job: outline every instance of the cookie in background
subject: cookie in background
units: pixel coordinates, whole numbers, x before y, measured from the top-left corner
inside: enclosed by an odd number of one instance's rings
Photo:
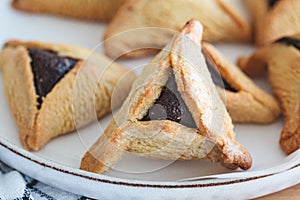
[[[265,46],[259,49],[252,55],[245,57],[239,59],[238,64],[246,73],[254,75],[267,75],[273,92],[278,99],[284,116],[284,127],[281,133],[280,143],[283,150],[288,154],[293,152],[300,148],[300,75],[300,33],[292,36],[280,38],[273,43]]]
[[[182,25],[187,21],[193,18],[200,21],[203,25],[204,29],[204,40],[212,42],[226,41],[227,42],[247,42],[251,41],[251,32],[249,23],[235,6],[228,3],[230,1],[218,0],[174,0],[170,1],[152,0],[127,0],[124,4],[118,11],[109,24],[103,36],[104,46],[106,55],[112,58],[116,58],[122,56],[122,58],[132,58],[144,56],[158,51],[164,47],[175,33],[181,29]]]
[[[300,17],[299,13],[300,7],[299,0],[242,0],[248,8],[253,18],[255,39],[257,45],[260,46],[270,43],[284,36],[292,35],[300,32]]]
[[[126,0],[12,0],[12,7],[19,10],[32,13],[42,13],[58,15],[62,16],[75,18],[88,20],[105,21],[109,21],[115,14],[119,8]]]
[[[0,55],[0,64],[3,76],[3,82],[7,98],[9,104],[19,130],[19,135],[25,149],[33,151],[41,149],[44,146],[54,137],[75,131],[78,128],[85,126],[103,116],[110,113],[112,109],[120,105],[127,94],[135,77],[134,73],[103,56],[84,48],[66,45],[37,42],[7,41]],[[117,96],[112,100],[113,93]]]
[[[263,124],[270,123],[277,119],[281,112],[278,102],[273,96],[267,93],[260,88],[243,72],[236,65],[232,63],[215,48],[211,44],[203,42],[202,49],[206,62],[214,83],[217,87],[218,92],[226,107],[234,123],[259,123]]]

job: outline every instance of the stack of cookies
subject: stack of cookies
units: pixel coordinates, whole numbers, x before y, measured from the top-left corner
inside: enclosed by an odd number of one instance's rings
[[[0,58],[0,62],[6,94],[19,129],[20,138],[25,148],[32,151],[38,150],[44,146],[53,138],[76,130],[100,118],[115,108],[121,107],[101,136],[83,156],[80,169],[98,173],[106,172],[119,161],[124,153],[156,159],[178,160],[207,159],[213,162],[218,162],[230,169],[249,169],[252,164],[251,154],[235,138],[233,123],[254,123],[265,124],[274,122],[282,112],[285,121],[280,140],[281,147],[288,155],[300,148],[300,33],[300,16],[297,12],[299,6],[297,0],[243,0],[253,19],[252,25],[230,1],[220,0],[176,0],[170,1],[150,0],[88,0],[12,0],[12,6],[18,10],[35,13],[45,13],[81,19],[108,22],[103,38],[105,56],[94,53],[90,55],[90,50],[79,47],[39,42],[8,41],[4,46]],[[253,41],[260,47],[253,55],[243,57],[238,60],[238,66],[231,62],[210,43],[223,42],[240,42],[249,43]],[[137,78],[134,73],[110,60],[139,58],[139,57],[157,54]],[[254,83],[249,76],[263,76],[267,75],[275,97],[265,92]],[[115,90],[118,101],[112,104],[112,94]]]

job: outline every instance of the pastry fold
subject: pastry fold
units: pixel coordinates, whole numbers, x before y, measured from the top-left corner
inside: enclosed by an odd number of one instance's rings
[[[32,150],[39,150],[53,138],[74,131],[78,128],[82,127],[110,112],[112,108],[119,106],[129,91],[132,83],[135,78],[134,74],[125,68],[96,53],[92,53],[87,49],[79,47],[38,42],[7,41],[0,55],[0,64],[3,75],[3,82],[5,89],[7,98],[18,127],[20,138],[25,149]],[[67,70],[66,70],[71,63],[73,65]],[[111,98],[114,92],[114,99]]]
[[[197,20],[190,20],[180,33],[176,35],[166,47],[146,66],[141,74],[134,83],[129,95],[103,134],[85,154],[81,162],[81,169],[98,173],[102,173],[114,166],[121,158],[124,153],[128,153],[149,158],[173,160],[208,159],[214,162],[220,162],[225,166],[232,169],[240,167],[245,170],[251,167],[252,160],[250,155],[241,144],[236,141],[231,120],[211,78],[201,51],[202,26]]]
[[[259,74],[261,75],[267,73],[272,90],[278,99],[284,116],[284,127],[281,133],[280,144],[284,151],[289,154],[300,148],[300,75],[300,66],[299,62],[300,58],[300,34],[281,38],[274,42],[257,50],[253,55],[240,59],[239,64],[242,69],[251,74]]]
[[[227,109],[234,123],[269,123],[274,121],[278,117],[281,112],[279,105],[276,99],[272,96],[268,94],[261,89],[245,74],[235,65],[228,60],[215,48],[211,45],[207,43],[203,43],[202,51],[206,59],[207,65],[211,68],[210,71],[215,70],[215,72],[211,72],[212,78]]]
[[[248,8],[253,18],[254,24],[254,29],[256,44],[260,46],[270,43],[281,37],[295,34],[300,32],[300,18],[299,13],[300,9],[300,5],[298,0],[243,0],[245,4]]]
[[[179,31],[184,23],[192,18],[200,21],[204,27],[204,39],[211,42],[224,41],[251,41],[251,35],[250,26],[235,7],[222,0],[188,0],[184,1],[180,0],[167,1],[155,0],[127,0],[124,4],[118,11],[111,21],[103,36],[105,52],[109,57],[114,58],[118,57],[129,58],[144,56],[162,49],[176,32]]]
[[[126,0],[12,0],[12,6],[16,9],[28,12],[37,13],[46,13],[63,16],[81,19],[102,21],[106,21],[110,20],[125,1]]]

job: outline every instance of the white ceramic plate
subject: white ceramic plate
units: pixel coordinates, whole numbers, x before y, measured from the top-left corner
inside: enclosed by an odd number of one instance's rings
[[[253,157],[253,166],[249,171],[233,173],[219,165],[204,161],[180,161],[172,162],[146,159],[128,156],[123,158],[112,170],[102,175],[90,173],[78,169],[82,155],[100,135],[99,124],[104,128],[112,117],[110,116],[79,131],[53,140],[44,148],[37,152],[31,153],[24,150],[19,140],[17,128],[5,97],[2,79],[0,82],[0,159],[24,173],[50,185],[78,194],[96,198],[114,199],[118,198],[169,199],[180,198],[197,199],[201,198],[230,199],[239,199],[252,198],[275,192],[282,189],[300,183],[299,177],[300,173],[299,162],[300,155],[299,151],[287,158],[278,145],[280,132],[282,128],[282,119],[278,119],[275,123],[268,125],[235,125],[238,140],[249,150]],[[97,47],[104,29],[105,24],[59,18],[50,16],[32,15],[15,11],[10,8],[8,0],[1,0],[0,5],[0,46],[9,39],[37,40],[60,43],[73,44],[92,48]],[[230,44],[216,46],[233,61],[240,55],[248,54],[253,51],[253,47],[245,45]],[[126,66],[133,68],[147,64],[150,58],[120,62]],[[269,90],[266,80],[255,80],[264,89]],[[178,181],[187,178],[208,176],[212,176],[192,181]]]

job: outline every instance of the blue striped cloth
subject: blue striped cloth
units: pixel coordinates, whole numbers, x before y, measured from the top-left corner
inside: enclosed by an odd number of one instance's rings
[[[72,194],[73,193],[66,192],[56,188],[51,187],[42,183],[23,174],[11,168],[5,164],[0,160],[0,200],[84,200],[88,199],[88,198]]]

